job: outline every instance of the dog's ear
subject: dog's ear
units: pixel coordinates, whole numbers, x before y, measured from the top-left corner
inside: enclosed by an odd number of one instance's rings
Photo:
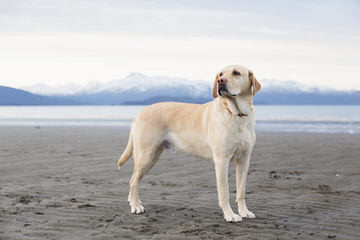
[[[249,71],[249,77],[252,88],[252,94],[254,95],[261,89],[261,85],[254,76],[253,72],[251,71]]]
[[[219,78],[218,73],[215,78],[215,80],[213,86],[213,97],[215,98],[218,96],[217,87],[218,76]]]

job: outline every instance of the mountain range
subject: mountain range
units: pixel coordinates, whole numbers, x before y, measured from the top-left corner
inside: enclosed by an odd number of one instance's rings
[[[95,105],[148,104],[164,101],[175,101],[182,102],[203,103],[212,100],[212,83],[205,81],[193,81],[185,79],[164,77],[150,77],[137,73],[133,73],[122,79],[111,81],[107,83],[92,83],[86,86],[68,85],[53,87],[41,84],[25,87],[21,90],[8,87],[0,87],[0,105]],[[292,81],[281,81],[261,79],[262,89],[254,98],[255,104],[301,105],[319,105],[360,104],[360,91],[342,91],[331,89],[327,89],[300,84]]]
[[[61,98],[54,96],[43,96],[38,94],[34,94],[30,92],[18,89],[2,86],[0,86],[0,105],[73,105],[77,103],[65,98]]]

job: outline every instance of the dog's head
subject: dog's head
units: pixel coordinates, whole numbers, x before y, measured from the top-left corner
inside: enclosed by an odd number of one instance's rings
[[[219,95],[222,97],[235,97],[242,94],[251,94],[253,95],[261,89],[261,85],[254,76],[253,72],[242,66],[238,65],[232,65],[224,68],[217,74],[214,82],[213,93],[213,97],[215,98]]]

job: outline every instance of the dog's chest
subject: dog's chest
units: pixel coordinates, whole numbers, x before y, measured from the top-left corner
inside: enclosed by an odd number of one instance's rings
[[[230,128],[226,137],[228,139],[226,140],[230,153],[231,151],[234,155],[239,154],[241,155],[244,152],[252,148],[255,142],[255,134],[254,125],[249,121],[242,121],[242,119],[240,119],[240,121],[235,122],[231,128]]]

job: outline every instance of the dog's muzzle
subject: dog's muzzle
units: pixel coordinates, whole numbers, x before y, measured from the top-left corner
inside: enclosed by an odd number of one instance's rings
[[[229,93],[225,84],[218,84],[218,89],[217,87],[218,91],[218,95],[222,96],[225,95],[229,94]]]

